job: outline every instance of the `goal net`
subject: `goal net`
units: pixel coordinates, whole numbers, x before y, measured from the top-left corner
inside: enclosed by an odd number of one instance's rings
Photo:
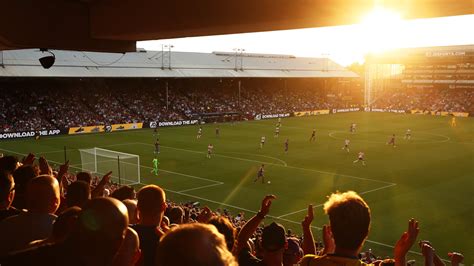
[[[109,150],[95,147],[88,149],[79,149],[81,158],[82,171],[86,171],[100,175],[103,175],[112,170],[112,180],[113,182],[127,185],[138,184],[140,183],[140,159],[138,155]]]

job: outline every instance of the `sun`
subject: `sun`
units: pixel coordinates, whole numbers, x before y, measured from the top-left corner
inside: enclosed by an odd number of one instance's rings
[[[400,14],[392,10],[381,8],[376,8],[364,17],[363,17],[359,25],[360,29],[360,35],[362,43],[366,52],[382,52],[397,47],[404,42],[403,30],[405,22]]]

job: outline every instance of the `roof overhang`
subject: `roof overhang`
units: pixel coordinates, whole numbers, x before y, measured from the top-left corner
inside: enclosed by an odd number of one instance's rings
[[[360,22],[362,16],[374,8],[375,3],[400,13],[407,19],[473,14],[474,9],[472,0],[447,1],[443,0],[387,0],[383,1],[365,0],[284,0],[241,0],[237,1],[207,0],[196,1],[180,0],[167,1],[151,0],[51,0],[47,1],[25,0],[5,0],[2,4],[0,20],[0,39],[0,50],[30,48],[45,48],[69,50],[80,50],[110,52],[126,52],[135,51],[136,41],[183,37],[280,30],[352,24]]]

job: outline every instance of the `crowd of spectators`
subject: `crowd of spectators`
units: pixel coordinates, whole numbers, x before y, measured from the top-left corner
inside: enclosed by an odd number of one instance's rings
[[[1,85],[2,101],[0,101],[0,132],[9,132],[46,129],[158,121],[173,121],[199,118],[202,114],[217,113],[239,113],[243,117],[251,118],[258,114],[273,114],[312,110],[355,107],[362,107],[362,91],[340,88],[302,87],[280,88],[254,86],[240,89],[240,94],[234,87],[214,86],[203,88],[172,88],[167,91],[162,87],[139,86],[132,88],[104,82],[91,82],[84,84],[79,83],[69,86],[43,87],[36,90],[26,89],[10,89]],[[454,89],[430,88],[403,88],[401,89],[385,89],[374,93],[372,108],[407,110],[415,109],[431,111],[464,112],[474,113],[474,90],[458,88]]]
[[[360,252],[369,234],[372,219],[370,208],[361,196],[352,191],[332,193],[324,205],[324,210],[329,219],[329,224],[322,227],[321,243],[316,241],[312,231],[313,206],[309,204],[306,216],[301,224],[302,236],[296,236],[279,223],[274,222],[263,224],[271,209],[272,202],[279,199],[274,195],[264,196],[258,212],[232,215],[228,210],[212,210],[196,202],[174,203],[167,200],[165,190],[155,185],[143,186],[136,194],[133,187],[110,184],[111,172],[98,179],[86,172],[70,173],[68,162],[53,170],[44,157],[37,159],[32,153],[19,162],[13,155],[0,158],[0,249],[0,265],[151,265],[155,266],[182,265],[210,266],[239,265],[316,265],[407,265],[406,255],[415,243],[420,230],[418,222],[414,219],[408,220],[408,227],[394,246],[391,258],[378,258],[370,252]],[[445,265],[429,241],[419,241],[425,265]],[[448,254],[451,259],[451,265],[459,266],[463,259],[462,254],[454,252]]]
[[[426,111],[464,112],[474,114],[474,90],[457,88],[453,89],[445,88],[407,88],[403,89],[386,89],[376,94],[374,103],[372,105],[373,108],[405,110],[411,110],[416,109]]]
[[[166,94],[166,89],[161,87],[155,88],[140,86],[134,88],[111,85],[105,82],[90,82],[85,84],[63,85],[50,88],[46,86],[36,89],[11,89],[0,84],[0,91],[2,95],[0,119],[0,132],[12,132],[32,130],[67,128],[74,127],[157,121],[173,121],[187,119],[197,119],[201,114],[218,113],[238,113],[245,117],[253,117],[257,114],[270,114],[319,109],[342,108],[354,104],[346,96],[350,96],[352,92],[334,89],[309,88],[242,88],[239,93],[236,88],[220,86],[201,88],[170,88]]]

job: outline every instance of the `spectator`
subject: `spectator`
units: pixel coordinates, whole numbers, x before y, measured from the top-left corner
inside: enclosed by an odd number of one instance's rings
[[[76,177],[77,181],[83,181],[87,183],[90,187],[92,184],[92,175],[88,172],[80,172],[76,174]]]
[[[20,252],[1,260],[0,262],[2,266],[44,265],[57,266],[67,265],[71,266],[94,265],[111,265],[123,241],[128,224],[127,210],[121,202],[111,198],[97,198],[90,201],[85,205],[78,218],[78,222],[74,224],[74,229],[69,237],[63,242],[47,245]]]
[[[240,231],[238,236],[236,245],[234,247],[233,254],[238,257],[239,265],[264,265],[268,266],[273,265],[282,265],[283,261],[283,253],[287,245],[285,234],[285,227],[274,222],[267,226],[262,231],[262,239],[261,243],[263,252],[261,260],[252,255],[247,246],[247,242],[252,234],[257,230],[258,226],[269,212],[272,200],[276,198],[274,195],[268,195],[263,200],[261,206],[260,211],[246,223]]]
[[[147,185],[140,189],[137,194],[137,201],[138,223],[131,227],[138,233],[140,240],[142,252],[138,265],[153,266],[155,265],[155,257],[156,249],[161,238],[165,233],[161,226],[164,213],[166,209],[166,202],[165,193],[159,186],[153,185]]]
[[[353,191],[342,193],[336,193],[332,194],[324,205],[324,212],[329,215],[330,225],[323,228],[323,237],[325,244],[325,249],[322,256],[312,255],[305,256],[301,261],[301,265],[340,265],[344,264],[359,265],[365,264],[358,259],[358,255],[363,244],[368,235],[370,228],[370,220],[371,216],[369,207],[361,197]]]
[[[169,218],[170,222],[170,224],[176,224],[178,225],[183,223],[184,213],[183,209],[182,208],[178,206],[175,206],[168,210],[166,217],[167,216]]]
[[[46,238],[51,234],[56,215],[54,215],[59,206],[60,202],[59,184],[54,177],[46,175],[42,175],[32,179],[28,184],[26,195],[28,212],[7,218],[0,223],[0,233],[2,236],[2,241],[0,241],[0,254],[3,255],[26,248],[31,241]]]
[[[81,211],[81,208],[75,206],[69,208],[65,210],[58,216],[53,225],[52,234],[48,238],[31,242],[30,241],[29,247],[40,246],[47,244],[61,243],[71,234],[74,228],[73,228],[75,224]]]
[[[235,259],[226,247],[224,236],[218,232],[214,226],[197,223],[195,224],[188,224],[177,227],[165,234],[160,243],[157,250],[157,266],[187,265],[200,266],[237,266]]]
[[[138,223],[137,208],[137,201],[135,200],[130,199],[126,199],[121,202],[127,207],[129,219],[129,223],[132,225]]]
[[[27,183],[35,177],[39,175],[39,169],[34,167],[31,165],[23,165],[17,169],[13,172],[13,176],[15,183],[15,197],[12,206],[19,209],[27,209],[26,202],[26,195]]]
[[[3,156],[5,157],[0,157],[0,171],[4,171],[9,173],[13,173],[17,168],[19,163],[17,158],[13,156]]]
[[[114,191],[112,192],[110,196],[119,200],[119,201],[123,201],[127,199],[135,199],[135,191],[133,187],[126,185],[120,187]]]
[[[229,219],[223,216],[215,216],[210,219],[208,223],[214,225],[220,233],[224,235],[226,243],[226,245],[229,251],[232,251],[235,239],[236,230],[229,220]]]
[[[11,205],[14,199],[15,195],[15,184],[14,180],[12,176],[9,172],[4,171],[0,173],[0,222],[9,217],[22,213],[22,211],[17,209]]]
[[[90,192],[90,188],[88,184],[86,182],[82,181],[75,181],[67,187],[66,200],[66,204],[68,208],[71,207],[75,206],[80,207],[82,208],[87,201],[91,199]]]
[[[128,226],[125,236],[124,240],[121,245],[119,249],[112,265],[115,266],[126,266],[135,265],[140,257],[141,253],[140,246],[139,237],[136,231],[129,227]]]
[[[286,266],[290,266],[297,265],[303,256],[303,251],[300,246],[299,240],[295,237],[288,237],[287,240],[288,244],[283,254],[283,265]]]

